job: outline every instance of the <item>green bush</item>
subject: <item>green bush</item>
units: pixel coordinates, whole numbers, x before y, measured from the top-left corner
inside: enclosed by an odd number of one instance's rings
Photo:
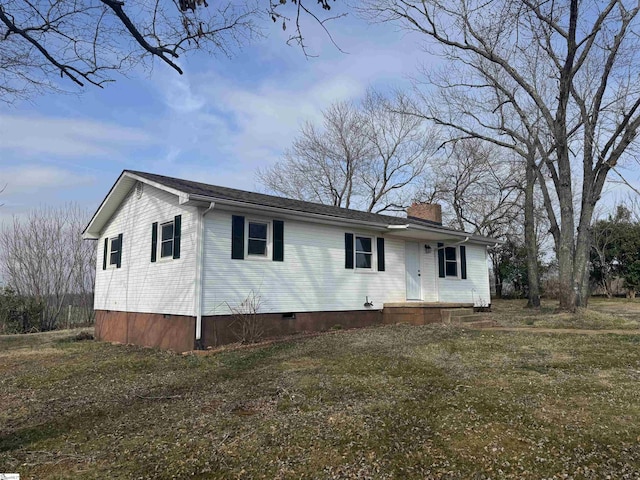
[[[38,329],[44,306],[33,298],[20,296],[9,287],[0,289],[0,334],[6,334],[27,333]]]

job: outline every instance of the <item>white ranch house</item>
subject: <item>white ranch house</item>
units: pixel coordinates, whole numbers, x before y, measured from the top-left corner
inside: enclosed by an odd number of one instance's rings
[[[84,238],[97,240],[97,267],[95,290],[96,332],[99,339],[156,346],[182,351],[234,341],[232,308],[253,293],[259,297],[267,334],[275,335],[326,328],[360,326],[401,319],[386,315],[394,307],[429,309],[456,306],[487,306],[490,302],[487,247],[496,244],[496,240],[442,227],[438,205],[416,204],[409,208],[407,217],[388,216],[266,195],[125,169],[115,183],[82,234]],[[423,321],[433,321],[424,312]]]

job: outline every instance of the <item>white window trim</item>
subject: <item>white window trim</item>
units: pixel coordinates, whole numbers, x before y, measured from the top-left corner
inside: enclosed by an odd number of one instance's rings
[[[162,222],[158,222],[158,227],[157,249],[156,262],[165,262],[174,260],[173,256],[174,250],[174,244],[173,244],[175,237],[175,221],[176,220],[172,219],[167,221]],[[168,256],[162,257],[162,227],[169,224],[173,224],[174,235],[172,239],[172,254]]]
[[[244,259],[262,261],[267,260],[271,260],[272,254],[272,234],[273,230],[272,225],[272,220],[268,220],[257,218],[245,218],[244,253]],[[265,255],[261,255],[249,254],[248,250],[249,240],[249,223],[267,224],[267,246]]]
[[[444,252],[445,270],[445,275],[444,279],[449,280],[461,280],[461,262],[459,245],[444,245],[443,248]],[[454,248],[456,253],[456,276],[451,276],[446,274],[446,263],[454,263],[451,261],[447,262],[446,257],[446,248]]]
[[[373,274],[382,273],[377,271],[377,243],[375,235],[359,233],[355,232],[351,232],[353,235],[353,272],[359,274]],[[356,256],[357,252],[356,247],[356,237],[360,237],[367,238],[371,239],[371,244],[372,248],[371,252],[372,258],[371,264],[371,268],[357,268]]]
[[[112,243],[114,240],[118,240],[119,236],[120,235],[118,235],[111,237],[110,235],[108,238],[107,259],[106,265],[107,263],[107,268],[112,268],[116,269],[117,267],[117,263],[111,263]],[[122,260],[122,245],[120,245],[120,256]]]

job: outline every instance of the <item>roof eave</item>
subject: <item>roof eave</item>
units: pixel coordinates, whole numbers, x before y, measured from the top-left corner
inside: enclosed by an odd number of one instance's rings
[[[189,200],[201,202],[215,202],[217,206],[239,207],[273,213],[279,213],[291,217],[295,217],[303,219],[314,219],[320,222],[340,224],[348,224],[372,228],[381,230],[385,230],[390,226],[386,223],[378,223],[336,216],[313,213],[279,207],[268,206],[237,200],[233,200],[212,196],[193,194],[189,194]]]
[[[179,197],[179,203],[184,203],[188,197],[186,193],[175,189],[133,173],[127,170],[123,171],[111,188],[94,214],[82,233],[82,238],[88,240],[94,240],[99,238],[105,225],[113,215],[113,211],[109,214],[106,213],[110,206],[114,212],[120,204],[122,199],[116,200],[114,198],[119,190],[126,189],[125,195],[130,191],[133,185],[123,186],[127,179],[138,181],[175,195]],[[114,201],[118,202],[116,206],[111,205]]]
[[[467,238],[469,242],[490,245],[495,245],[504,243],[503,241],[488,237],[477,235],[462,231],[451,230],[438,227],[412,223],[407,224],[407,229],[442,234],[449,234],[453,237],[458,238]]]

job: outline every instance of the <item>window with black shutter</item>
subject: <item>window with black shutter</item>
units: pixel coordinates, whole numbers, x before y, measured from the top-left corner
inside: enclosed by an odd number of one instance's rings
[[[121,241],[119,236],[110,239],[109,260],[109,265],[118,265],[121,252]]]
[[[173,257],[174,230],[174,222],[172,221],[161,224],[160,229],[161,233],[160,252],[160,257],[163,258],[169,257]]]
[[[103,270],[107,268],[107,266],[112,267],[119,268],[121,267],[122,251],[122,243],[123,235],[119,233],[117,236],[111,237],[105,239],[104,247]]]
[[[159,253],[160,259],[179,259],[181,248],[181,215],[176,215],[173,220],[158,224],[158,222],[153,223],[152,228],[151,262],[155,262]]]
[[[466,253],[466,247],[462,245],[458,246],[446,246],[442,243],[438,243],[438,256],[439,278],[454,278],[467,279]]]
[[[371,270],[375,269],[374,258],[376,261],[378,271],[385,271],[385,263],[384,238],[378,238],[362,235],[356,235],[352,233],[345,233],[345,269],[367,270]]]
[[[445,275],[448,277],[457,277],[458,275],[457,251],[456,247],[445,247]]]

